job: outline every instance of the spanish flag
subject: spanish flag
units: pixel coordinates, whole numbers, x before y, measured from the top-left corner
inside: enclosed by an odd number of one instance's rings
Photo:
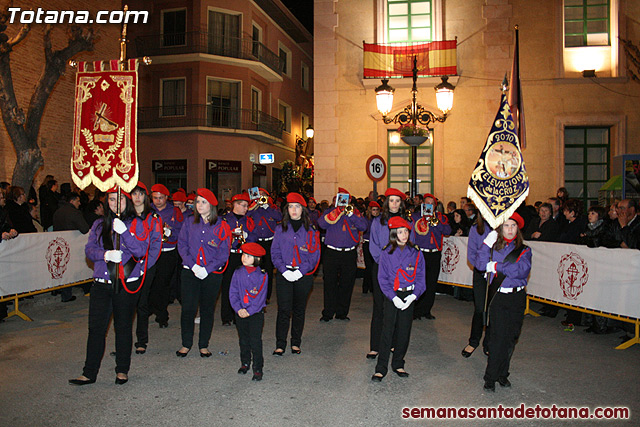
[[[456,49],[457,41],[451,40],[407,45],[396,45],[372,44],[364,43],[364,55],[363,59],[364,69],[364,78],[412,77],[413,58],[417,58],[418,76],[457,75]]]

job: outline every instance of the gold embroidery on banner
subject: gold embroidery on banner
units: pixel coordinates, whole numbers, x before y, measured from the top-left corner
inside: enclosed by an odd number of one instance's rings
[[[133,96],[133,91],[134,87],[133,80],[133,76],[129,75],[118,75],[110,77],[117,85],[121,89],[120,98],[126,106],[125,111],[125,126],[130,129],[132,120],[132,105],[135,100]],[[131,132],[127,132],[125,136],[125,144],[119,156],[120,162],[115,168],[122,173],[127,173],[132,169],[134,165],[131,158],[133,151],[130,138]]]
[[[94,142],[94,135],[87,129],[81,129],[88,147],[92,151],[92,156],[97,158],[96,170],[103,175],[111,169],[109,162],[114,156],[114,152],[116,152],[121,145],[124,134],[124,127],[117,130],[114,144],[105,149],[99,148]],[[100,135],[101,139],[108,135]]]

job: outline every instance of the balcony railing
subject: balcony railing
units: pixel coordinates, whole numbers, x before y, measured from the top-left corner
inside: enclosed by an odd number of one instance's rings
[[[273,137],[281,139],[284,125],[280,120],[260,111],[248,109],[238,109],[206,105],[176,105],[169,106],[142,107],[138,109],[138,129],[170,128],[183,127],[206,127],[223,128],[262,132]]]
[[[197,31],[171,34],[160,34],[137,37],[135,41],[137,57],[150,56],[170,55],[190,53],[203,53],[249,60],[259,61],[277,73],[282,74],[284,65],[281,61],[280,57],[270,50],[263,44],[248,38],[222,36],[211,33]]]

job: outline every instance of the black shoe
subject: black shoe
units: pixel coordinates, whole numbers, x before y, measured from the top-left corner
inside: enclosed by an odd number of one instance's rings
[[[378,355],[377,351],[375,354],[372,352],[371,352],[366,355],[367,360],[368,359],[376,359]]]
[[[498,377],[498,383],[503,387],[511,387],[511,384],[507,377]]]
[[[321,322],[329,322],[331,319],[332,321],[332,319],[328,317],[322,316],[320,319]]]
[[[165,322],[159,322],[159,328],[168,328],[168,321],[163,321]]]
[[[294,354],[301,354],[301,350],[300,348],[294,349],[292,346],[291,351],[291,353]]]
[[[200,351],[200,357],[205,358],[207,358],[212,356],[212,353],[209,351],[204,352]]]
[[[407,371],[393,370],[398,376],[402,378],[406,378],[409,377],[409,373],[405,372]]]
[[[283,356],[284,354],[284,350],[282,349],[278,349],[274,350],[272,354],[278,356]],[[279,350],[281,351],[278,351]]]
[[[122,385],[128,382],[128,378],[122,378],[116,377],[115,380],[115,384],[120,385]]]
[[[83,385],[92,384],[96,382],[96,380],[94,379],[89,379],[85,380],[79,379],[69,379],[68,382],[71,385],[81,386]]]
[[[146,346],[137,346],[135,352],[137,354],[145,354],[146,352]]]
[[[483,353],[487,356],[489,356],[489,351],[488,347],[483,347]]]
[[[483,389],[488,392],[495,392],[495,381],[493,381],[485,380],[484,386]]]
[[[76,296],[71,296],[70,298],[66,300],[65,300],[60,301],[64,303],[68,302],[71,302],[76,300]]]
[[[252,381],[261,381],[263,377],[263,373],[261,371],[257,371],[253,373]]]
[[[383,376],[376,375],[374,374],[371,378],[372,381],[375,382],[381,382],[383,378]]]
[[[436,319],[436,317],[429,313],[430,314],[427,314],[423,317],[430,320],[432,320]]]
[[[238,369],[238,373],[241,374],[245,374],[247,373],[249,369],[249,365],[244,364]]]
[[[463,357],[468,358],[472,355],[475,350],[475,348],[471,347],[474,349],[470,352],[466,351],[466,346],[462,351],[461,353]]]
[[[176,356],[179,357],[183,358],[186,357],[190,350],[189,350],[186,352],[180,352],[180,350],[179,350],[177,351],[176,352]]]

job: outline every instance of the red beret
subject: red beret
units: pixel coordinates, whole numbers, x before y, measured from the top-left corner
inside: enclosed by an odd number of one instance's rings
[[[397,196],[404,200],[407,198],[406,194],[395,188],[388,188],[385,192],[385,194],[383,194],[387,197],[392,196]]]
[[[259,188],[259,191],[264,192],[268,197],[270,194],[267,190],[263,188]]]
[[[255,257],[261,257],[267,254],[264,248],[257,243],[250,242],[242,245],[240,248],[242,252],[251,255]]]
[[[247,193],[240,193],[242,194],[237,194],[232,197],[231,202],[241,201],[245,201],[249,203],[251,202]]]
[[[148,189],[145,184],[141,181],[137,181],[139,182],[135,185],[140,188],[143,189],[146,194],[149,194]]]
[[[118,191],[118,187],[116,186],[114,186],[105,193],[117,193]],[[121,190],[121,194],[125,195],[125,196],[131,200],[132,199],[130,193],[126,192]]]
[[[437,202],[438,199],[432,194],[431,193],[428,193],[424,194],[424,199],[428,198],[429,197],[433,199]]]
[[[202,197],[208,201],[212,206],[217,206],[218,202],[216,197],[213,192],[212,193],[209,189],[203,188],[199,188],[197,191],[197,195]]]
[[[339,193],[343,193],[350,194],[349,191],[348,191],[345,189],[341,187],[338,187],[338,191]]]
[[[313,203],[317,204],[317,202],[314,197],[309,197],[308,199],[309,201],[313,201]]]
[[[185,193],[181,191],[178,191],[173,194],[172,198],[174,201],[185,202],[187,201],[186,193]]]
[[[158,192],[165,195],[169,197],[171,195],[167,187],[162,184],[154,184],[151,189],[151,192]]]
[[[187,201],[194,201],[196,197],[196,195],[192,193],[187,196]]]
[[[186,192],[183,188],[179,188],[177,191],[177,192],[181,192],[185,194],[186,196]]]
[[[516,212],[514,212],[510,219],[514,220],[517,224],[519,229],[523,229],[525,224],[524,221],[524,219]]]
[[[394,229],[401,228],[403,227],[408,229],[411,230],[411,226],[406,220],[399,216],[397,216],[389,219],[388,224],[389,229]]]
[[[375,201],[371,201],[368,206],[370,207],[374,207],[381,208],[379,204]]]
[[[287,195],[287,200],[286,198],[287,203],[298,203],[305,207],[307,207],[307,203],[304,198],[303,196],[298,193],[294,192],[292,192]]]

